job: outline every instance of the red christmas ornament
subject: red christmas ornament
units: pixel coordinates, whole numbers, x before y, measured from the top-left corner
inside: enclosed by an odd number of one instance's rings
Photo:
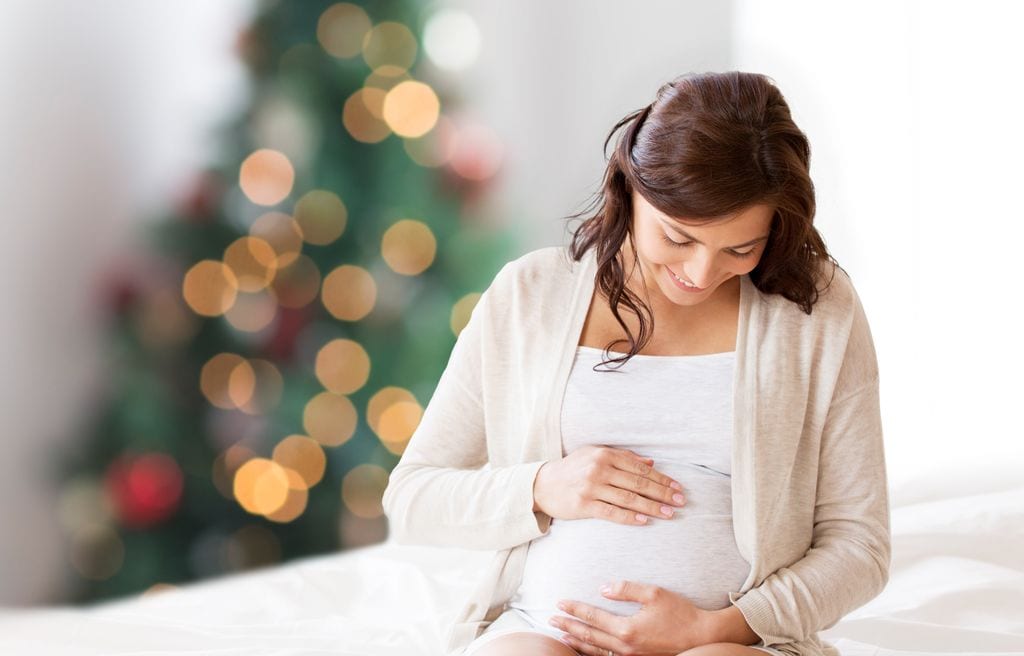
[[[265,347],[265,355],[272,360],[279,362],[290,362],[294,356],[297,335],[309,324],[310,314],[308,306],[301,308],[290,308],[284,307],[280,308],[280,316],[273,333]]]
[[[265,71],[268,63],[268,52],[264,37],[256,27],[248,27],[239,32],[236,37],[234,45],[234,54],[254,72]]]
[[[163,261],[159,255],[144,250],[119,253],[98,273],[95,286],[98,304],[107,315],[123,316],[132,312],[149,297],[168,287],[179,288],[183,273],[173,268],[175,263]]]
[[[139,301],[140,291],[137,280],[131,278],[125,273],[110,275],[100,292],[102,296],[102,303],[109,313],[118,316],[127,314],[135,305]]]
[[[109,465],[105,477],[105,487],[114,504],[116,513],[121,524],[131,528],[142,528],[159,523],[174,514],[180,504],[183,488],[183,476],[180,468],[173,458],[163,453],[148,453],[139,455],[128,453],[120,456]]]
[[[201,171],[193,177],[188,187],[180,197],[177,204],[180,212],[186,220],[197,223],[207,222],[212,220],[225,192],[225,182],[219,172],[210,169]]]

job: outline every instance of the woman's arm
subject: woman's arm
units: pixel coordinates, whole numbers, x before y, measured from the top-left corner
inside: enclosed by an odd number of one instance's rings
[[[753,645],[758,643],[763,639],[752,630],[739,608],[733,604],[722,609],[710,611],[707,616],[708,622],[707,630],[701,640],[702,644],[729,642],[744,645]]]
[[[769,644],[804,640],[819,631],[834,626],[843,616],[877,596],[888,582],[891,557],[890,512],[879,398],[879,383],[877,362],[870,330],[860,301],[853,288],[850,329],[843,360],[820,439],[812,545],[803,558],[770,574],[762,583],[737,599],[732,592],[729,599],[741,610],[750,628]]]
[[[392,537],[396,543],[460,547],[470,549],[501,550],[527,542],[546,533],[550,520],[543,512],[534,513],[533,483],[543,461],[485,468],[488,461],[484,406],[489,387],[496,394],[503,381],[484,379],[484,346],[501,340],[502,309],[513,280],[513,262],[503,267],[478,301],[466,326],[460,333],[432,397],[398,464],[392,471],[382,501]]]

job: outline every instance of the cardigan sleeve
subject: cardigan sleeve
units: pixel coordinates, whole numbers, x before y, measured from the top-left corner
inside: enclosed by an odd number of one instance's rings
[[[466,549],[503,550],[545,535],[550,522],[545,514],[533,512],[533,484],[543,461],[492,467],[488,461],[485,425],[485,401],[490,394],[510,393],[499,380],[487,381],[482,374],[486,345],[494,345],[512,277],[511,263],[505,265],[481,296],[458,337],[433,394],[400,459],[390,474],[381,502],[389,524],[389,536],[395,543],[461,547]]]
[[[847,346],[821,435],[811,547],[801,559],[772,573],[760,584],[737,599],[732,592],[729,599],[738,606],[753,631],[763,639],[765,645],[802,641],[819,631],[833,627],[845,615],[876,597],[888,583],[891,558],[890,510],[880,411],[877,361],[868,324],[859,299],[854,291],[852,321]]]

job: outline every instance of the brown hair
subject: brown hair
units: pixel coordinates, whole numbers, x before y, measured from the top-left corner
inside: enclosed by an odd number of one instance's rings
[[[628,124],[609,159],[602,184],[590,205],[599,204],[597,211],[575,230],[568,251],[576,262],[591,248],[596,248],[598,287],[608,299],[612,314],[627,333],[630,352],[609,361],[625,363],[652,338],[643,314],[654,320],[650,308],[625,285],[625,274],[618,253],[632,229],[632,189],[667,216],[708,217],[694,222],[713,223],[762,202],[775,208],[770,235],[758,264],[748,275],[761,293],[782,295],[810,314],[820,292],[816,285],[824,263],[831,262],[838,266],[813,223],[816,208],[814,186],[809,175],[810,146],[805,134],[795,125],[785,99],[771,78],[761,74],[733,71],[721,73],[687,73],[661,86],[653,103],[622,118],[605,139],[604,150],[612,136],[621,126]],[[636,314],[640,323],[640,338],[634,338],[617,310],[620,301]],[[606,355],[611,346],[625,340],[618,339],[605,346]],[[588,210],[564,218],[578,218]]]

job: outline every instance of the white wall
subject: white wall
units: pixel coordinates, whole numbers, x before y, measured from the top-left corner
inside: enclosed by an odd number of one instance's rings
[[[686,70],[723,70],[730,62],[731,3],[666,0],[631,3],[597,0],[540,1],[479,3],[464,0],[445,4],[465,9],[479,22],[482,35],[482,52],[477,66],[467,72],[462,82],[466,112],[494,127],[506,145],[506,161],[492,199],[491,210],[522,227],[524,250],[568,242],[563,216],[581,211],[600,184],[606,164],[602,147],[608,132],[623,115],[649,104],[660,86]]]
[[[152,214],[216,146],[204,130],[243,96],[245,80],[230,51],[250,4],[244,1],[149,3],[61,0],[10,0],[0,4],[0,79],[5,84],[0,109],[0,181],[2,256],[0,260],[0,363],[0,427],[0,604],[34,604],[59,598],[66,563],[55,509],[59,492],[46,479],[53,454],[82,433],[78,425],[104,364],[98,360],[102,342],[96,294],[100,276],[116,258],[130,256],[137,223]]]
[[[1017,476],[1024,470],[1024,435],[1019,418],[1024,347],[1020,341],[1019,275],[1024,231],[1019,195],[1024,134],[1019,123],[1024,92],[1019,82],[1024,45],[1019,36],[1024,10],[1021,4],[992,1],[970,3],[875,0],[853,4],[788,1],[735,0],[734,68],[767,73],[778,82],[812,144],[812,171],[819,193],[818,223],[835,255],[851,275],[868,313],[879,355],[883,415],[890,479],[896,501],[918,497],[925,478],[959,489],[997,485],[991,478]]]

